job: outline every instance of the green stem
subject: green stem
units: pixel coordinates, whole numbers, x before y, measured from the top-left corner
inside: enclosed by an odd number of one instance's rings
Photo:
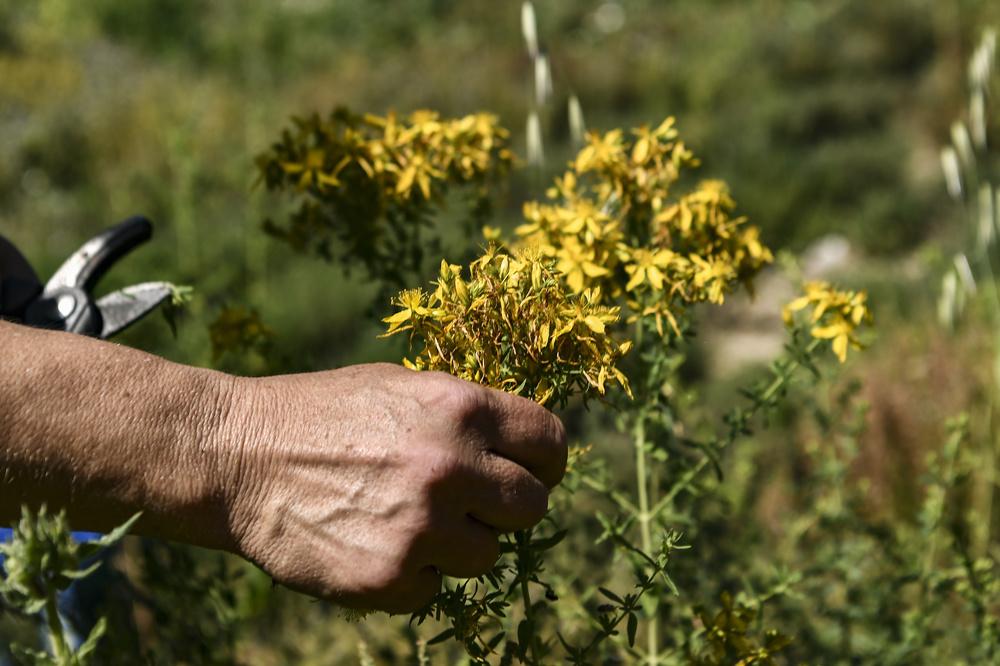
[[[528,633],[529,641],[526,652],[529,656],[530,663],[535,664],[540,663],[537,655],[534,626],[534,620],[530,592],[527,578],[522,578],[520,585],[524,608],[525,618],[530,630]]]
[[[647,408],[643,407],[637,411],[635,424],[633,430],[633,439],[636,461],[636,483],[641,543],[643,552],[652,558],[652,549],[651,518],[649,492],[649,476],[647,468],[646,438],[645,425]],[[658,614],[657,605],[654,601],[648,621],[646,636],[647,644],[646,664],[654,666],[658,663]],[[635,338],[636,348],[641,351],[644,331],[643,320],[641,317],[636,323]]]
[[[923,570],[923,585],[927,590],[929,578],[934,566],[937,555],[939,530],[944,517],[944,510],[948,491],[952,489],[954,485],[956,474],[955,466],[958,455],[958,448],[961,443],[961,435],[957,432],[952,434],[946,450],[948,455],[943,476],[937,483],[940,485],[942,494],[940,503],[930,525],[930,530]]]
[[[650,525],[651,520],[650,505],[647,486],[648,482],[648,476],[646,464],[645,410],[639,410],[634,430],[634,444],[636,459],[636,482],[638,498],[639,519],[642,549],[647,555],[652,556],[652,541]],[[647,658],[646,663],[653,666],[658,663],[658,615],[655,602],[649,618],[647,630]]]
[[[712,460],[706,454],[678,480],[664,497],[658,501],[651,514],[656,516],[678,496],[709,464]],[[759,400],[747,410],[751,419],[762,405],[767,404],[790,380],[794,372],[799,366],[799,362],[792,359],[789,364],[781,373],[777,375],[762,393]],[[805,355],[811,355],[823,340],[814,338],[805,349]],[[732,443],[736,437],[731,435],[725,440],[726,445]]]
[[[516,533],[517,551],[517,567],[520,578],[520,589],[524,611],[524,620],[527,624],[528,646],[522,646],[523,654],[527,655],[529,664],[540,664],[537,652],[535,622],[533,608],[529,586],[529,575],[532,570],[530,549],[532,534],[532,529]]]
[[[986,405],[982,412],[982,424],[975,418],[979,412],[970,410],[970,418],[969,441],[977,455],[976,469],[980,472],[973,476],[971,485],[972,489],[971,503],[973,508],[969,520],[970,548],[974,558],[987,556],[989,550],[993,515],[993,496],[996,482],[995,477],[995,453],[996,439],[993,431],[994,415],[996,400],[996,389],[991,389],[986,398]]]
[[[71,654],[67,643],[65,639],[63,627],[59,616],[56,597],[55,593],[50,591],[47,596],[45,613],[49,639],[55,660],[59,664],[71,664]]]

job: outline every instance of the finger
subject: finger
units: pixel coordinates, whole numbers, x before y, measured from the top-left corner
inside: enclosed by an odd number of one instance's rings
[[[433,566],[427,565],[410,574],[402,581],[386,592],[380,599],[374,600],[374,607],[392,614],[412,613],[421,609],[429,603],[441,588],[442,572]]]
[[[484,433],[492,451],[524,467],[549,488],[556,486],[564,477],[567,458],[566,435],[562,422],[548,410],[527,399],[490,389],[488,393],[489,420],[482,424],[493,431]]]
[[[442,573],[449,576],[461,578],[470,578],[480,576],[488,572],[495,565],[500,553],[498,536],[495,530],[469,516],[462,516],[450,522],[448,528],[438,532],[434,550],[431,555],[435,567]]]
[[[510,532],[529,528],[537,524],[545,515],[548,505],[548,489],[544,483],[518,464],[496,455],[486,454],[480,466],[479,475],[465,494],[471,516],[500,532]]]

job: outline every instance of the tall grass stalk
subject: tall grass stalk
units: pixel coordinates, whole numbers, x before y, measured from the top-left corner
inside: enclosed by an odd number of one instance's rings
[[[991,110],[988,103],[996,95],[995,66],[997,32],[991,29],[985,31],[979,44],[970,59],[968,70],[969,100],[968,114],[969,126],[962,120],[956,120],[951,126],[951,144],[942,150],[941,161],[948,192],[961,207],[968,247],[956,254],[951,272],[943,278],[939,307],[942,321],[951,327],[961,317],[965,302],[980,292],[987,321],[992,331],[1000,330],[1000,289],[995,264],[1000,264],[998,253],[998,234],[1000,230],[995,163],[997,158],[989,143]],[[971,531],[972,551],[976,558],[987,554],[992,533],[996,487],[997,450],[1000,440],[994,430],[995,416],[1000,404],[1000,334],[995,333],[993,339],[993,377],[981,423],[975,424],[971,431],[979,434],[982,470],[973,483],[973,509],[978,527]],[[964,293],[956,295],[956,286],[960,284]]]

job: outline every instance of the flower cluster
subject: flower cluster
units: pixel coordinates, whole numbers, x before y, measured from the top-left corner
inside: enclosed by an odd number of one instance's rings
[[[783,311],[783,318],[788,327],[794,326],[797,312],[810,308],[812,312],[809,318],[811,337],[820,340],[830,340],[834,352],[841,362],[845,362],[849,346],[859,349],[863,347],[855,332],[864,324],[871,322],[872,316],[867,304],[867,296],[865,292],[845,291],[834,289],[828,282],[815,281],[804,284],[804,295],[797,298],[786,305]]]
[[[487,196],[487,185],[510,168],[514,157],[507,147],[508,134],[493,115],[483,113],[445,120],[433,111],[417,111],[401,119],[393,113],[384,116],[356,115],[340,107],[325,119],[317,115],[295,120],[293,128],[284,130],[280,140],[256,160],[261,180],[269,190],[290,190],[300,198],[300,207],[284,227],[268,221],[264,228],[301,250],[311,249],[332,260],[334,239],[343,243],[342,260],[362,262],[374,275],[404,280],[394,269],[411,257],[412,251],[426,242],[419,237],[419,227],[430,225],[430,215],[452,187],[471,187],[479,204]],[[419,257],[404,268],[419,271]]]
[[[598,287],[573,294],[564,287],[554,260],[531,248],[509,252],[492,245],[482,256],[470,264],[465,278],[460,267],[443,262],[433,293],[418,289],[404,291],[393,301],[399,310],[383,320],[389,325],[387,335],[409,332],[412,340],[420,340],[422,348],[406,366],[420,370],[440,370],[468,380],[531,398],[542,404],[565,402],[573,393],[604,392],[608,383],[617,384],[629,393],[628,380],[615,365],[631,347],[631,342],[617,343],[607,329],[619,320],[619,308],[604,306]]]
[[[698,161],[679,139],[671,117],[654,129],[645,126],[634,129],[629,137],[617,129],[603,135],[592,133],[567,172],[547,192],[549,203],[528,202],[523,209],[526,222],[515,230],[522,244],[538,247],[544,255],[553,257],[572,291],[600,288],[606,298],[615,299],[623,295],[633,317],[653,316],[661,333],[664,319],[677,331],[675,311],[688,304],[706,301],[719,304],[738,282],[751,288],[753,276],[773,259],[770,250],[761,243],[758,228],[746,224],[746,218],[732,216],[735,205],[724,182],[706,179],[685,195],[673,196],[672,189],[685,168],[698,166]]]

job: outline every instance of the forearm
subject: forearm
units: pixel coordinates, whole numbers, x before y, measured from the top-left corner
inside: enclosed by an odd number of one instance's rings
[[[225,415],[233,398],[234,379],[220,373],[178,365],[135,350],[74,335],[34,330],[0,321],[0,524],[11,524],[23,503],[67,509],[71,525],[78,529],[106,530],[141,510],[143,514],[137,532],[222,548],[232,548],[221,488]]]

